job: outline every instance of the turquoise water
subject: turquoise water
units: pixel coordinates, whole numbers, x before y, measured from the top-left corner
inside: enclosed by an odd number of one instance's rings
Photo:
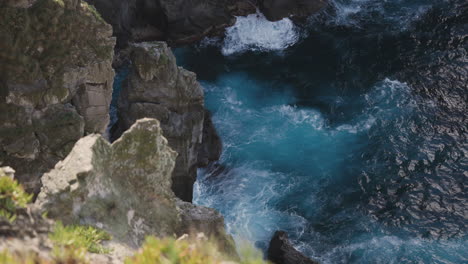
[[[454,19],[439,20],[426,15],[435,4],[434,14],[451,15],[461,9],[450,5],[458,1],[333,1],[331,6],[321,14],[312,17],[307,28],[299,28],[287,20],[271,24],[259,14],[239,19],[238,23],[227,31],[226,40],[208,39],[197,46],[175,49],[179,64],[197,73],[205,90],[206,106],[213,114],[213,120],[225,146],[219,162],[199,171],[199,177],[195,187],[195,203],[217,208],[225,217],[228,230],[238,241],[248,240],[265,251],[273,233],[279,229],[287,231],[297,249],[323,263],[468,263],[467,221],[468,217],[466,186],[468,174],[468,144],[466,138],[466,77],[463,66],[433,75],[413,70],[447,58],[456,67],[457,57],[466,62],[466,50],[459,49],[467,39],[454,37],[467,23]],[[432,31],[445,21],[454,21],[450,30]],[[412,80],[419,75],[430,80],[425,83]],[[447,86],[442,82],[432,85],[438,79],[448,80]],[[436,40],[424,45],[427,38]],[[454,53],[444,56],[446,50]]]

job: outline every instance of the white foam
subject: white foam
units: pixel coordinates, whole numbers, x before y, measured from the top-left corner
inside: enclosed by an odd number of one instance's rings
[[[300,125],[306,123],[310,125],[317,130],[321,130],[324,126],[324,122],[323,118],[320,113],[314,110],[304,109],[300,109],[295,106],[285,105],[280,105],[282,106],[273,107],[272,110],[279,113],[282,117],[286,117],[289,122],[295,125]]]
[[[287,18],[274,22],[268,21],[262,13],[258,12],[256,14],[252,14],[244,17],[237,17],[237,21],[233,26],[226,29],[226,36],[222,48],[222,53],[226,56],[251,50],[256,51],[274,51],[283,50],[290,46],[295,44],[299,39],[299,33],[294,24],[291,20]]]

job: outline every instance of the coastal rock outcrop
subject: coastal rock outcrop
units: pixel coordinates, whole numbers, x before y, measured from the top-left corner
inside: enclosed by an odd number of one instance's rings
[[[111,66],[115,41],[112,35],[112,28],[99,15],[94,8],[79,0],[28,0],[23,1],[7,1],[0,4],[0,68],[0,165],[16,168],[16,177],[28,191],[38,193],[40,186],[40,178],[43,173],[53,167],[55,163],[65,157],[78,139],[88,133],[103,132],[109,119],[108,114],[111,97],[114,72]]]
[[[116,35],[118,39],[118,47],[126,46],[128,42],[133,42],[163,40],[178,44],[189,43],[199,40],[208,35],[221,32],[226,27],[231,25],[236,21],[234,16],[255,13],[255,5],[249,0],[194,0],[190,1],[178,0],[132,0],[128,1],[112,0],[88,0],[89,3],[94,5],[103,16],[103,18],[113,26]]]
[[[271,261],[276,264],[317,264],[319,263],[305,256],[294,248],[290,242],[287,233],[283,231],[276,231],[270,243],[267,254],[267,258]]]
[[[287,17],[300,18],[305,18],[315,13],[327,5],[327,0],[260,0],[259,5],[260,9],[267,19],[271,21],[277,21]]]
[[[200,154],[200,162],[204,164],[210,161],[218,159],[220,154],[220,146],[210,146],[220,144],[220,140],[216,141],[216,131],[209,121],[205,121],[204,96],[203,89],[197,81],[194,73],[177,66],[175,56],[164,42],[149,42],[147,43],[131,44],[130,49],[131,70],[123,85],[118,104],[118,121],[113,138],[118,137],[122,131],[126,131],[137,119],[148,117],[160,120],[162,128],[171,148],[175,150],[178,154],[172,178],[173,190],[178,197],[185,201],[192,202],[193,186],[196,179],[196,171],[199,164],[199,152]],[[204,136],[209,141],[210,147],[208,148],[202,146]]]
[[[111,144],[100,135],[92,134],[79,140],[65,160],[59,162],[53,170],[42,177],[43,187],[35,203],[47,212],[50,218],[62,221],[66,224],[87,224],[101,228],[111,233],[116,240],[133,247],[140,246],[144,238],[149,235],[163,236],[181,235],[192,231],[215,235],[228,252],[233,250],[232,238],[225,233],[223,217],[213,209],[193,205],[179,200],[171,190],[171,177],[176,161],[177,153],[171,149],[163,136],[159,121],[152,119],[140,119],[115,142]]]

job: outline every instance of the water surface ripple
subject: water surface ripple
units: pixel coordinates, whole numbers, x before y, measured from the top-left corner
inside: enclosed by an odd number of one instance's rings
[[[246,18],[227,31],[227,38],[223,40],[206,40],[200,46],[175,49],[179,63],[198,74],[206,93],[206,105],[213,113],[214,122],[224,142],[224,151],[220,161],[201,171],[195,189],[196,203],[214,207],[224,214],[229,232],[239,240],[248,239],[264,250],[274,231],[280,229],[288,231],[296,247],[306,254],[324,263],[468,263],[467,221],[468,217],[468,196],[465,190],[468,176],[467,107],[468,60],[467,56],[468,8],[466,1],[406,0],[383,1],[371,0],[334,0],[326,10],[310,18],[307,27],[294,26],[288,19],[272,25],[255,15]]]

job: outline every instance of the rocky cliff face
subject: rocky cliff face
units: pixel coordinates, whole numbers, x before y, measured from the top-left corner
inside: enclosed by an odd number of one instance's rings
[[[140,119],[113,144],[108,143],[102,136],[95,134],[80,139],[66,159],[58,163],[55,168],[42,178],[43,186],[36,203],[48,212],[50,218],[61,220],[66,224],[78,223],[95,226],[107,230],[116,240],[135,247],[140,245],[146,235],[165,236],[180,235],[193,231],[216,236],[227,251],[233,252],[232,239],[225,234],[223,217],[215,210],[190,204],[179,200],[171,190],[171,177],[176,161],[177,153],[172,150],[163,136],[159,122],[154,119]]]
[[[199,164],[218,159],[220,154],[220,141],[210,140],[217,137],[213,126],[208,121],[204,123],[205,114],[203,89],[197,81],[195,74],[177,66],[174,55],[164,42],[152,42],[148,43],[132,44],[130,48],[132,68],[122,89],[118,105],[119,113],[118,130],[113,134],[116,139],[121,132],[126,130],[138,119],[146,117],[156,118],[161,121],[161,126],[170,145],[178,154],[172,178],[173,189],[177,196],[186,201],[192,201],[193,185],[196,179],[196,171]],[[211,147],[202,146],[204,136],[209,142]]]
[[[108,121],[108,107],[110,103],[114,73],[111,65],[115,41],[112,37],[112,28],[104,22],[95,10],[87,4],[79,0],[27,0],[23,1],[7,1],[0,4],[0,68],[0,165],[7,165],[15,168],[17,178],[30,191],[38,192],[40,175],[54,166],[56,162],[64,158],[79,138],[88,133],[103,132]]]
[[[213,34],[231,25],[235,22],[235,15],[244,15],[255,12],[255,7],[250,0],[194,0],[190,1],[180,0],[131,0],[127,1],[113,0],[88,0],[89,3],[94,5],[103,16],[104,19],[112,25],[118,38],[120,48],[129,42],[136,41],[166,40],[172,43],[180,44],[194,42],[210,34]]]

